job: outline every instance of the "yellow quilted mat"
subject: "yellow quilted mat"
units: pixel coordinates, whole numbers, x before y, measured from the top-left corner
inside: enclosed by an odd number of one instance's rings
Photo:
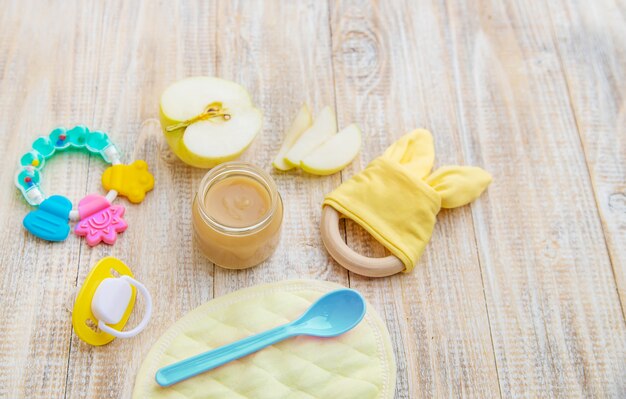
[[[262,285],[240,290],[210,301],[191,311],[166,331],[150,350],[137,375],[133,395],[135,399],[151,398],[204,399],[241,399],[250,398],[261,399],[300,398],[304,399],[393,398],[395,389],[396,367],[389,334],[381,318],[369,304],[363,321],[350,332],[335,338],[295,337],[269,347],[258,352],[167,388],[160,387],[155,381],[155,372],[161,367],[186,358],[294,320],[324,293],[343,287],[333,283],[321,281],[295,280]]]

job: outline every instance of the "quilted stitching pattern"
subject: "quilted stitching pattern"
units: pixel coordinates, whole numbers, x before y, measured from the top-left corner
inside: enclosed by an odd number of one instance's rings
[[[318,398],[392,398],[395,384],[395,367],[388,333],[370,304],[364,321],[353,330],[337,338],[327,339],[300,336],[283,342],[241,359],[168,388],[160,388],[154,381],[154,374],[158,368],[184,358],[197,354],[293,320],[325,292],[338,288],[336,284],[313,281],[298,281],[278,283],[246,289],[209,302],[186,315],[163,335],[150,351],[138,375],[133,398],[181,398],[189,399],[230,398],[238,399],[257,398],[301,398],[305,399]]]

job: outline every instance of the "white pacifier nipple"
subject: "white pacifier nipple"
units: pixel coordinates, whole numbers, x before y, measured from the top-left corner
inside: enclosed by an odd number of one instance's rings
[[[93,297],[91,304],[91,311],[98,320],[98,327],[103,331],[119,338],[129,338],[134,336],[141,332],[147,325],[151,316],[152,310],[152,302],[151,297],[145,286],[127,275],[123,275],[118,278],[105,278],[99,285]],[[140,323],[134,328],[128,331],[121,331],[111,328],[108,324],[116,324],[120,322],[130,303],[132,295],[132,289],[131,285],[135,286],[139,292],[143,295],[146,301],[146,308],[144,316]]]

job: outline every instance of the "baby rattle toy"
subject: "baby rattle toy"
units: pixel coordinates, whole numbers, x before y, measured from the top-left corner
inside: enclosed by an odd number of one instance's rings
[[[85,236],[88,245],[94,246],[101,242],[113,245],[117,238],[117,234],[125,231],[128,226],[124,218],[125,206],[112,204],[118,195],[126,196],[130,202],[139,203],[145,198],[145,194],[153,188],[154,180],[145,161],[138,160],[129,165],[121,164],[120,153],[107,134],[99,131],[90,131],[84,126],[77,126],[71,129],[59,128],[55,129],[47,136],[40,137],[33,142],[32,149],[21,157],[15,183],[29,204],[38,208],[28,213],[23,221],[24,227],[35,236],[48,241],[64,241],[70,233],[70,221],[77,222],[73,231],[79,236]],[[40,188],[41,172],[46,160],[55,154],[69,148],[73,148],[100,155],[110,165],[102,175],[102,185],[108,192],[106,196],[91,193],[79,201],[77,209],[72,210],[72,204],[68,198],[60,195],[46,196]]]

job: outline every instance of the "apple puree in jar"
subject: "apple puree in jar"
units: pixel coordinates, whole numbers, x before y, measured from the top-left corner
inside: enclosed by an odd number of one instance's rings
[[[253,165],[239,162],[233,162],[220,165],[209,172],[203,179],[194,200],[192,209],[194,232],[197,245],[207,258],[219,266],[234,269],[248,268],[264,261],[274,252],[278,243],[283,215],[283,204],[274,182],[268,174]]]
[[[270,207],[270,196],[267,190],[257,181],[248,177],[240,176],[235,176],[219,181],[210,187],[204,199],[204,204],[208,214],[220,223],[232,227],[243,227],[252,225],[258,222],[268,211]]]

